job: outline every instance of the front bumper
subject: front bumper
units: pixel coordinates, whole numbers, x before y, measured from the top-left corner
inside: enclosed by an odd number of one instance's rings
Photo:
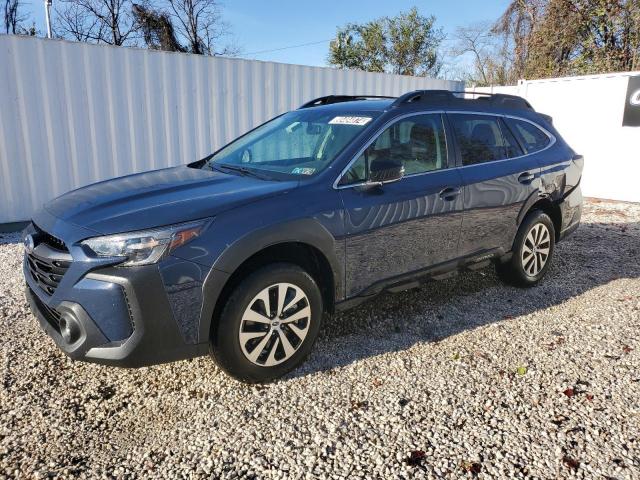
[[[73,359],[109,365],[125,367],[139,367],[196,357],[208,353],[208,344],[189,344],[185,343],[171,312],[160,276],[156,270],[144,269],[127,278],[108,271],[90,273],[86,278],[99,282],[121,286],[124,298],[130,310],[124,314],[111,310],[113,322],[119,324],[132,324],[132,334],[122,340],[111,340],[105,335],[103,326],[96,323],[80,301],[62,301],[54,307],[47,305],[48,298],[30,284],[29,277],[25,272],[27,280],[26,295],[32,310],[38,319],[41,326],[63,352]],[[59,321],[56,326],[55,312],[63,319],[68,318],[67,322],[74,322],[79,332],[69,341],[63,338]],[[98,308],[110,308],[106,305]],[[91,304],[92,310],[97,307]]]
[[[197,339],[185,333],[184,325],[199,322],[199,318],[187,318],[190,312],[180,311],[180,323],[175,320],[176,302],[168,291],[176,290],[176,286],[166,282],[177,275],[165,273],[177,269],[185,272],[179,265],[182,261],[166,260],[165,265],[119,268],[103,261],[94,261],[85,257],[79,247],[70,247],[74,260],[53,291],[47,291],[33,274],[33,265],[29,267],[29,258],[26,254],[23,267],[26,284],[26,297],[41,326],[63,352],[73,359],[124,367],[138,367],[196,357],[208,353],[208,343],[197,343]],[[202,288],[197,281],[192,281],[191,290],[198,292]],[[191,295],[192,300],[198,301],[198,295]],[[191,310],[199,313],[200,306]]]

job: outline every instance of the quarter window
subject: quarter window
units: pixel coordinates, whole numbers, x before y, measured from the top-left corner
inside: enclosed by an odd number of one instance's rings
[[[405,175],[418,174],[445,168],[447,164],[447,154],[445,133],[441,114],[425,114],[413,116],[395,123],[382,132],[377,138],[353,164],[350,169],[341,180],[340,185],[346,185],[366,181],[369,164],[380,159],[393,159],[401,161],[405,168]]]
[[[550,138],[539,128],[533,124],[522,120],[507,118],[506,120],[509,126],[512,130],[519,138],[526,151],[527,154],[542,150],[547,147],[550,142]]]
[[[459,146],[463,165],[470,165],[520,156],[522,152],[512,134],[502,125],[499,117],[487,115],[465,114],[448,114]]]
[[[356,183],[361,183],[366,181],[368,176],[368,166],[365,155],[361,155],[352,165],[348,172],[343,176],[340,182],[340,185],[348,185]]]

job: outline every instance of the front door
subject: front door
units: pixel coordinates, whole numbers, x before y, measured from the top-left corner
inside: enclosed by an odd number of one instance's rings
[[[460,175],[447,152],[451,150],[441,114],[417,114],[400,119],[384,130],[358,157],[339,183],[339,188],[345,211],[346,249],[345,284],[347,297],[357,295],[373,285],[456,258],[463,210]],[[405,175],[401,180],[378,187],[366,187],[369,165],[379,159],[392,159],[404,163]]]

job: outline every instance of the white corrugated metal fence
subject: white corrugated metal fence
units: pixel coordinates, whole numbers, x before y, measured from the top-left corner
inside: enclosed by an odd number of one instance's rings
[[[330,94],[398,95],[410,90],[433,88],[462,90],[460,82],[233,59],[94,45],[28,37],[0,35],[0,219],[0,223],[25,220],[46,201],[71,189],[97,181],[136,172],[191,162],[204,156],[240,134],[282,112],[293,109],[313,98]]]

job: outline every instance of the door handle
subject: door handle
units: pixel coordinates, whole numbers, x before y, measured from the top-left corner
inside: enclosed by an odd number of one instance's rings
[[[529,184],[534,180],[535,176],[533,173],[528,172],[524,172],[518,177],[518,181],[523,184]]]
[[[444,189],[439,193],[440,198],[446,201],[454,201],[461,192],[461,189],[456,187],[448,187]]]

